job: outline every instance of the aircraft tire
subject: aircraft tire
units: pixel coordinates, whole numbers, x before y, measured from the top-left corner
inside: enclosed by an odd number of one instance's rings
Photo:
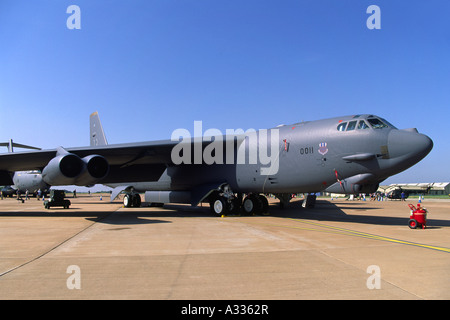
[[[244,200],[242,207],[243,210],[245,214],[251,214],[253,210],[254,203],[253,202],[250,198],[246,197]]]
[[[124,207],[130,208],[131,207],[140,207],[141,205],[141,198],[139,194],[125,194],[124,198],[123,199],[123,203]]]
[[[235,198],[228,202],[228,212],[232,214],[238,214],[240,213],[241,205],[241,201],[237,198]]]
[[[136,194],[132,195],[132,206],[135,207],[140,207],[141,205],[141,198],[139,194]]]
[[[261,209],[261,213],[268,213],[269,205],[267,198],[263,195],[259,195],[259,199],[261,203],[262,207]]]
[[[228,210],[227,203],[226,199],[225,199],[221,196],[217,196],[213,198],[213,199],[210,203],[210,208],[212,213],[217,216],[221,216],[227,214]]]
[[[243,203],[243,209],[244,213],[249,214],[257,214],[261,213],[263,208],[263,204],[259,196],[258,195],[250,194],[245,199]]]
[[[132,206],[132,198],[131,194],[126,194],[123,199],[123,203],[124,207],[127,207],[128,208]]]

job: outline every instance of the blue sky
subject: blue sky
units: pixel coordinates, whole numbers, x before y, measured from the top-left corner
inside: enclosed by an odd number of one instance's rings
[[[176,128],[186,128],[192,131],[194,120],[203,120],[203,129],[268,128],[276,125],[352,114],[373,113],[385,118],[399,128],[415,128],[433,138],[435,146],[430,155],[415,167],[389,179],[386,183],[450,181],[448,162],[450,156],[448,122],[450,115],[450,2],[446,0],[415,1],[315,0],[142,0],[122,1],[67,0],[1,0],[0,8],[0,141],[12,138],[17,142],[46,148],[83,146],[88,145],[88,116],[94,111],[99,111],[109,143],[119,143],[167,139]],[[366,25],[368,5],[379,5],[381,12],[381,30],[369,30]],[[67,29],[67,7],[74,4],[81,8],[81,30]]]

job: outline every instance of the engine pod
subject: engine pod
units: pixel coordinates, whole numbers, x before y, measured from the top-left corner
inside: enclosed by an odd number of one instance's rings
[[[42,177],[45,182],[50,185],[62,185],[73,184],[77,177],[84,171],[85,165],[82,159],[74,154],[68,153],[66,154],[58,155],[49,162],[47,166],[43,169],[42,173]]]
[[[95,184],[101,180],[106,177],[109,172],[109,164],[107,160],[103,156],[97,155],[90,155],[83,158],[82,161],[84,164],[84,169],[82,173],[76,178],[75,184],[81,186],[87,186]]]

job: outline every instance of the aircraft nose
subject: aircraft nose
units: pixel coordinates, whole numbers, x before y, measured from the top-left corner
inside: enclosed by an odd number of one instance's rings
[[[390,158],[394,158],[399,157],[406,156],[409,158],[419,161],[425,157],[429,153],[433,147],[433,141],[426,135],[414,132],[401,130],[391,130],[388,137],[388,146],[389,154]]]

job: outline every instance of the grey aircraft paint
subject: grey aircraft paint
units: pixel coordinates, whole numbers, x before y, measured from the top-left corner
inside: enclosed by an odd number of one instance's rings
[[[214,214],[220,214],[237,210],[242,206],[246,212],[265,211],[268,203],[262,193],[273,193],[285,204],[290,193],[313,193],[323,191],[346,193],[374,192],[381,181],[410,167],[425,157],[433,147],[432,140],[415,129],[399,130],[382,118],[371,115],[347,116],[315,121],[311,121],[279,126],[268,131],[260,130],[256,131],[257,138],[247,134],[240,134],[233,136],[214,136],[214,139],[205,138],[177,141],[170,140],[124,144],[108,145],[97,112],[90,116],[91,132],[91,147],[69,148],[0,155],[0,181],[5,181],[11,171],[38,169],[48,172],[53,181],[45,181],[56,186],[60,176],[66,185],[71,180],[79,186],[88,181],[115,187],[112,197],[123,191],[126,195],[124,201],[126,205],[140,205],[137,192],[145,192],[145,201],[150,202],[178,202],[196,205],[201,201],[208,201]],[[224,142],[223,147],[214,149],[215,163],[209,164],[206,158],[198,160],[196,150],[206,155],[212,148],[211,140]],[[180,150],[184,146],[183,151],[178,153],[186,162],[175,163],[173,150]],[[271,160],[269,164],[263,159],[264,149]],[[247,195],[243,201],[243,194]]]
[[[51,186],[44,182],[42,178],[42,174],[38,171],[19,171],[14,173],[13,178],[14,183],[13,188],[19,191],[21,194],[26,192],[28,190],[29,194],[37,194],[39,189],[43,193],[47,192]]]
[[[191,193],[191,203],[195,205],[206,196],[207,192],[201,192],[196,198],[192,194],[199,186],[206,186],[206,191],[218,188],[224,184],[228,184],[233,192],[286,194],[293,193],[313,193],[322,191],[351,194],[376,191],[381,181],[408,168],[418,162],[429,153],[433,145],[432,141],[426,136],[418,133],[416,129],[399,130],[385,120],[372,115],[357,115],[278,126],[279,149],[273,151],[278,153],[278,171],[272,175],[261,175],[262,163],[226,165],[228,164],[169,166],[156,182],[131,182],[119,185],[113,184],[109,185],[117,188],[112,197],[124,190],[140,192],[153,191],[186,191]],[[178,196],[186,203],[186,194],[174,194],[174,199],[170,198],[170,193],[152,193],[149,197],[150,202],[176,202]],[[97,130],[101,125],[97,113],[91,117],[91,124],[96,122]],[[251,153],[248,137],[241,140],[245,145],[247,156]],[[99,138],[106,145],[103,129],[101,129],[103,136]],[[91,136],[99,136],[91,131]]]

